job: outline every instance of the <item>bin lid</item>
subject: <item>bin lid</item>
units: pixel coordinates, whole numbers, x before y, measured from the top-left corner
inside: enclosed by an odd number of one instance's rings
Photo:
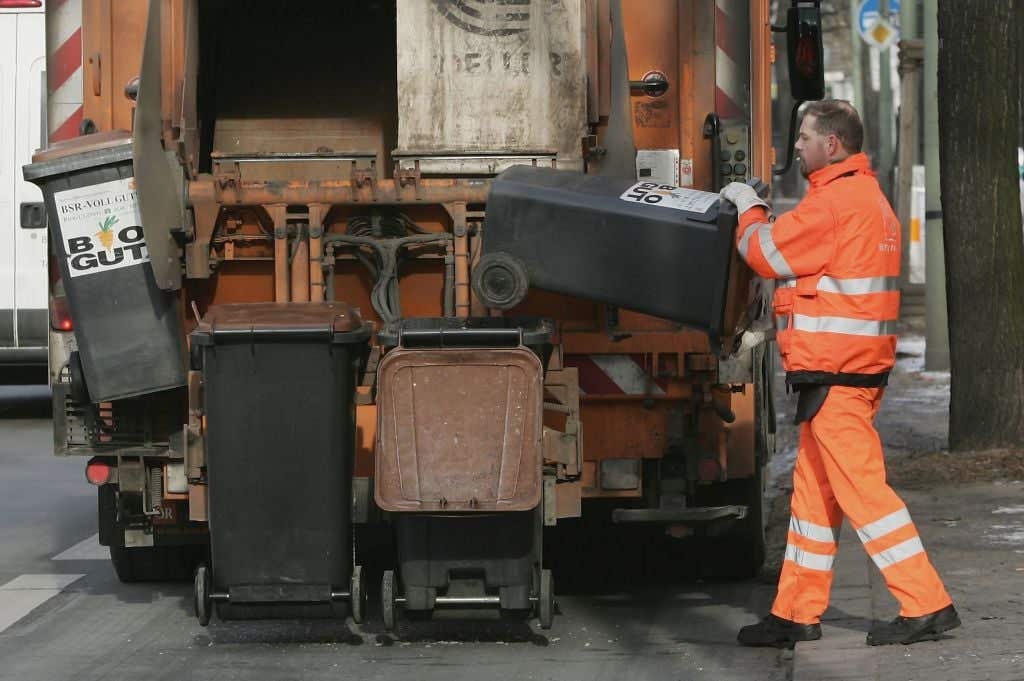
[[[30,181],[104,165],[132,160],[132,137],[130,132],[122,130],[115,130],[76,137],[66,141],[57,143],[46,149],[39,150],[33,155],[31,164],[23,167],[24,180]]]
[[[215,305],[210,307],[190,336],[200,344],[211,344],[221,340],[238,339],[255,340],[261,338],[269,340],[281,340],[285,339],[306,340],[320,339],[338,343],[352,343],[363,342],[369,338],[371,330],[370,325],[362,320],[358,311],[345,302],[311,302],[307,303],[250,303]]]

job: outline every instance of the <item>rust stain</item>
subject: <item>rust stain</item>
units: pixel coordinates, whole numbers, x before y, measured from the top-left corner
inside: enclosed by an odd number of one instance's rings
[[[634,121],[637,126],[643,128],[670,128],[672,124],[671,110],[668,101],[662,100],[634,102]]]

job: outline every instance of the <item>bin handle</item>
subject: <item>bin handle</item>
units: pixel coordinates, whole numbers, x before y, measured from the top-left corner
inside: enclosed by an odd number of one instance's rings
[[[523,345],[523,329],[518,327],[509,329],[474,329],[470,328],[421,330],[399,329],[398,345],[406,348],[411,347],[406,341],[413,341],[414,345],[416,339],[437,339],[436,347],[440,348],[457,347],[517,347]],[[514,345],[505,343],[514,338]],[[506,341],[500,344],[496,341]]]

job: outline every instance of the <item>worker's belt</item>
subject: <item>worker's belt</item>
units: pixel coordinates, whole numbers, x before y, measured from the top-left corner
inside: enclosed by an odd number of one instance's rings
[[[787,372],[786,382],[788,386],[795,386],[807,384],[820,385],[838,385],[842,386],[872,388],[884,387],[888,384],[889,371],[876,374],[848,373],[835,373],[831,372],[799,370]]]

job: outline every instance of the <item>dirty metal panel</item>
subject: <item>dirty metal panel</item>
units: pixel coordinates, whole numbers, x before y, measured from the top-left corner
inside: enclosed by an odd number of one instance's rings
[[[486,3],[449,0],[398,3],[398,152],[437,153],[556,151],[559,167],[582,167],[580,140],[586,132],[587,73],[583,20],[583,0],[520,0],[516,2]]]
[[[424,175],[452,176],[457,175],[497,175],[514,165],[527,165],[553,168],[557,167],[556,153],[548,154],[496,155],[468,155],[408,156],[395,154],[394,157],[402,171],[417,171]]]
[[[159,85],[163,66],[159,2],[150,0],[141,70],[141,79],[134,125],[133,152],[135,177],[143,230],[154,277],[158,286],[164,290],[178,290],[181,286],[180,249],[172,233],[183,231],[185,227],[183,175],[174,153],[165,151],[163,144],[162,96]]]
[[[377,154],[373,152],[336,153],[332,152],[300,153],[261,153],[235,154],[213,151],[211,158],[214,176],[233,176],[241,183],[270,182],[289,182],[298,176],[307,181],[349,180],[359,172],[376,173]]]
[[[375,493],[378,506],[386,511],[518,511],[536,508],[541,498],[543,368],[532,351],[517,349],[450,350],[394,350],[381,361],[378,378],[378,439],[376,456]]]
[[[640,488],[641,482],[641,463],[639,459],[605,459],[600,462],[600,485],[602,490],[635,490]]]

